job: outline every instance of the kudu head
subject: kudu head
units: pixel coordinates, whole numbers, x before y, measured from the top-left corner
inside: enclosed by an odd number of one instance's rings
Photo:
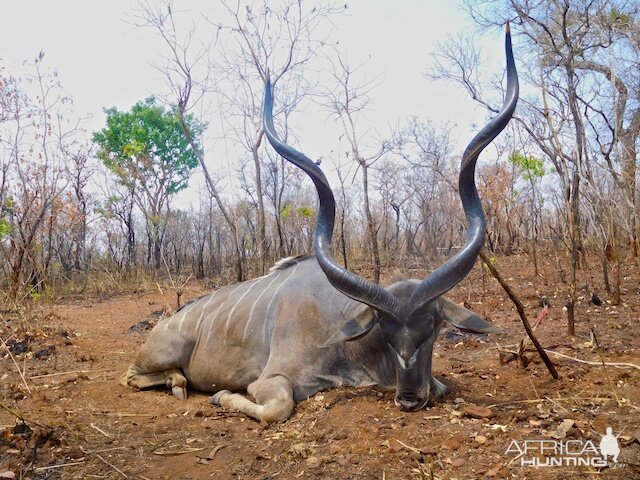
[[[506,126],[516,106],[519,87],[512,51],[510,33],[507,26],[505,45],[507,61],[507,87],[505,100],[499,113],[471,141],[463,155],[459,177],[459,192],[468,224],[466,243],[462,249],[423,280],[402,281],[385,288],[370,282],[339,266],[331,255],[331,246],[335,214],[335,200],[327,179],[319,167],[306,156],[281,141],[276,134],[273,122],[273,103],[270,79],[266,84],[264,103],[264,127],[267,138],[276,151],[286,159],[301,169],[312,179],[319,196],[319,210],[314,244],[317,260],[332,285],[339,291],[363,304],[351,318],[325,344],[330,344],[358,339],[378,325],[395,364],[397,388],[395,402],[402,410],[411,411],[423,408],[430,399],[432,357],[433,347],[444,319],[462,329],[482,332],[495,331],[488,323],[463,308],[445,300],[442,296],[462,280],[472,269],[484,241],[486,224],[474,178],[476,162],[480,153]]]

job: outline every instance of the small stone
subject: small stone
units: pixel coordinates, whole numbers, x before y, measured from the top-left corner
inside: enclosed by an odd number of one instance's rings
[[[412,450],[409,452],[409,456],[410,458],[419,462],[423,462],[424,459],[422,454],[419,452]]]
[[[460,448],[461,446],[461,441],[454,437],[450,437],[442,444],[442,448],[450,449],[451,450],[456,450]]]
[[[68,451],[67,455],[72,459],[77,460],[85,457],[85,453],[78,447],[73,447]]]
[[[452,461],[452,465],[455,467],[460,467],[466,464],[466,459],[459,457]]]
[[[309,468],[318,468],[322,463],[321,459],[312,455],[305,460],[305,465]]]
[[[454,399],[454,403],[458,405],[459,404],[465,403],[465,400],[463,398],[459,397]]]
[[[390,450],[395,451],[393,452],[398,452],[404,449],[403,445],[402,445],[397,441],[395,439],[391,439],[389,442],[389,446]]]
[[[482,435],[478,435],[476,436],[475,437],[475,441],[481,445],[486,443],[487,439],[488,438]]]
[[[485,472],[485,476],[490,477],[496,477],[498,474],[502,466],[503,465],[499,464],[497,465],[491,469]]]
[[[329,446],[329,454],[332,455],[336,455],[342,451],[342,449],[339,445],[333,444]]]

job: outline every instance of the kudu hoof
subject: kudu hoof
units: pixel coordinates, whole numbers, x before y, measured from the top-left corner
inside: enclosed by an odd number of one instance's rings
[[[221,404],[220,402],[221,398],[224,394],[231,393],[230,391],[226,390],[220,390],[210,397],[209,402],[211,404],[220,406]]]

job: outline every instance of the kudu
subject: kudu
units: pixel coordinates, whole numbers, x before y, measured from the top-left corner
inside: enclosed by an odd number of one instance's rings
[[[167,385],[176,397],[185,399],[187,385],[201,391],[217,392],[211,399],[212,403],[240,411],[254,418],[268,422],[286,420],[291,414],[296,403],[320,391],[343,385],[360,386],[376,384],[396,389],[395,402],[404,412],[422,409],[432,396],[442,396],[447,388],[432,375],[432,351],[443,321],[463,329],[479,332],[496,332],[490,324],[468,310],[445,299],[443,295],[463,279],[473,267],[484,240],[485,220],[474,180],[475,166],[479,154],[506,126],[515,108],[518,96],[518,79],[512,53],[510,33],[506,30],[507,88],[505,101],[498,115],[476,135],[464,152],[459,179],[459,192],[468,223],[467,239],[463,249],[423,280],[400,281],[385,288],[369,282],[338,265],[330,254],[335,212],[334,197],[325,176],[315,163],[278,139],[273,125],[271,84],[267,81],[264,103],[264,128],[268,140],[280,155],[306,172],[315,184],[320,202],[314,245],[315,256],[294,257],[280,261],[266,276],[220,289],[187,305],[173,316],[160,322],[150,333],[134,363],[122,377],[121,383],[138,388]],[[255,401],[233,391],[247,391]]]

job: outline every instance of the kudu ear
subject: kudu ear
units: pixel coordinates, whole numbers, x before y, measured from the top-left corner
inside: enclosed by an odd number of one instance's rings
[[[356,312],[353,318],[349,320],[325,342],[320,346],[324,347],[336,344],[342,342],[354,340],[368,333],[375,324],[377,320],[377,315],[375,310],[366,305],[362,305]]]
[[[496,327],[473,312],[445,298],[441,298],[442,306],[442,315],[443,319],[452,325],[460,329],[478,333],[502,333],[502,330]]]

